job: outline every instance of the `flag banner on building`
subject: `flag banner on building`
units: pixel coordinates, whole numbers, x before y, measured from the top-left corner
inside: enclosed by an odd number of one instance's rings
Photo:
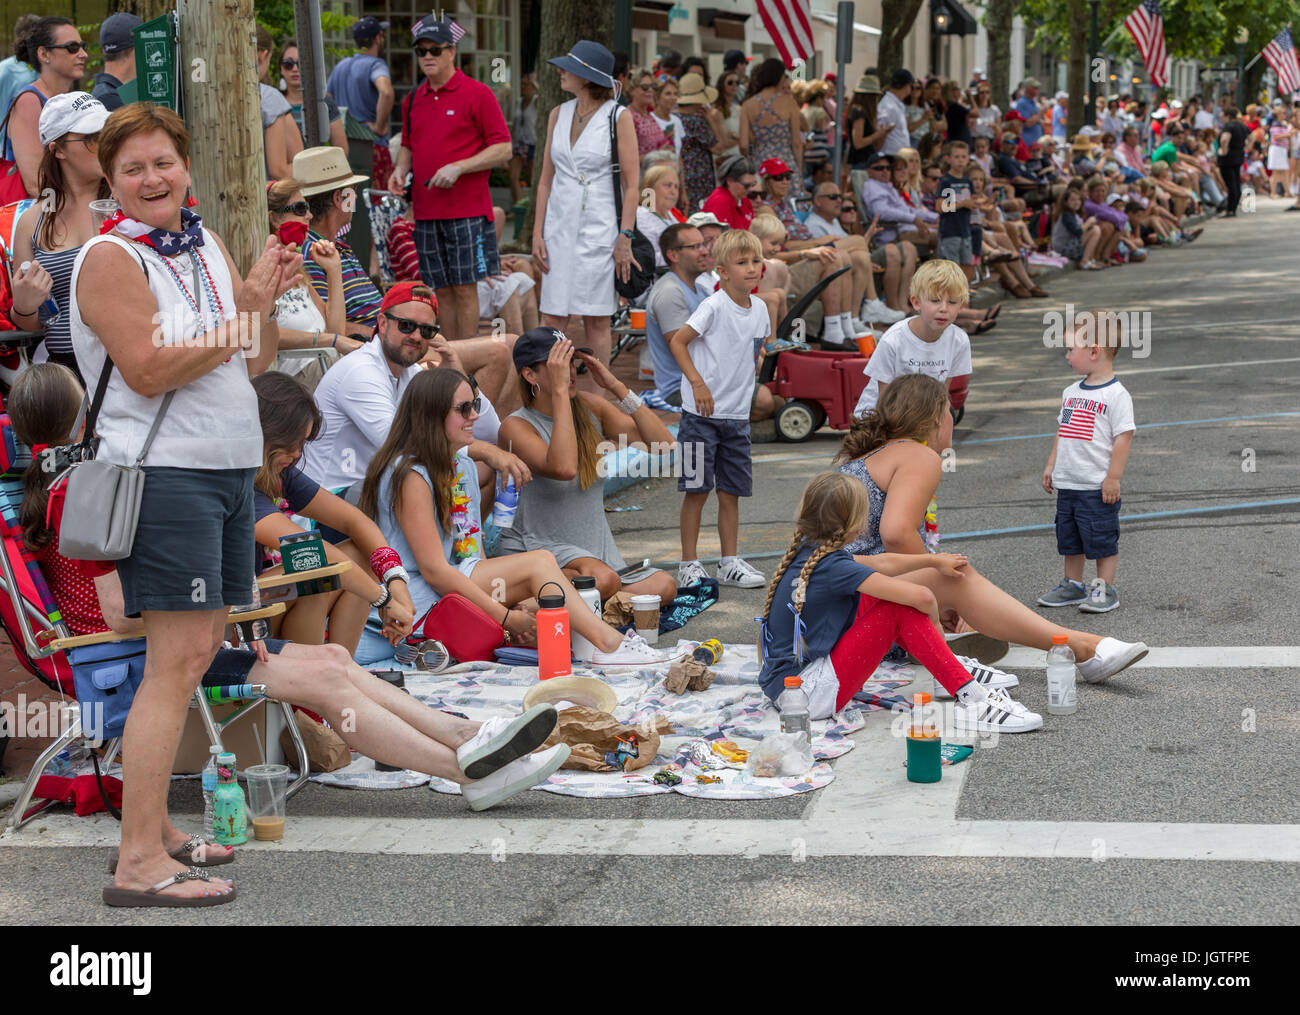
[[[1277,74],[1280,94],[1287,95],[1300,91],[1300,63],[1297,58],[1297,51],[1289,28],[1285,28],[1262,50],[1262,55],[1269,65]]]
[[[1167,86],[1169,78],[1169,59],[1165,44],[1163,24],[1158,0],[1143,0],[1142,4],[1125,20],[1125,26],[1133,37],[1141,54],[1147,72],[1156,88]]]
[[[814,44],[809,9],[809,0],[758,0],[758,12],[765,28],[779,52],[786,66],[793,69],[796,61],[808,61],[814,55]]]

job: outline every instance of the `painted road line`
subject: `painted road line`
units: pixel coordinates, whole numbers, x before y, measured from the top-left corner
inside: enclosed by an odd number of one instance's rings
[[[1272,413],[1192,420],[1171,421],[1136,425],[1138,430],[1232,422],[1285,417],[1300,417],[1300,412],[1278,412]],[[981,444],[986,444],[1054,437],[1058,434],[1054,431],[1046,433],[1028,434],[955,441],[955,446],[960,447]]]
[[[1300,362],[1300,357],[1222,362],[1217,363],[1160,367],[1124,368],[1124,376],[1143,374],[1214,369],[1226,369],[1260,365],[1268,365]],[[1048,384],[1067,385],[1078,379],[1077,375],[1062,375],[1019,379],[1007,379],[979,382],[978,388],[983,389],[988,387],[1027,384]]]
[[[1176,646],[1151,649],[1148,655],[1131,668],[1137,669],[1156,668],[1194,669],[1277,668],[1300,668],[1300,646]],[[1004,657],[996,662],[999,668],[1011,671],[1046,667],[1044,650],[1014,645]]]

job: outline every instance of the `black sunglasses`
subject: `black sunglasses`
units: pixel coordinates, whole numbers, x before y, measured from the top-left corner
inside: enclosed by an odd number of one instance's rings
[[[290,70],[297,68],[299,64],[297,60],[290,58],[282,59],[281,64],[282,68]]]
[[[95,132],[80,138],[65,138],[66,141],[71,142],[83,143],[88,149],[97,147],[99,140],[99,132]]]
[[[454,47],[449,45],[444,46],[440,45],[435,45],[431,46],[415,46],[414,51],[419,58],[430,56],[436,58],[442,55],[443,52]]]
[[[440,332],[440,324],[425,324],[408,319],[399,317],[386,311],[384,316],[395,323],[400,333],[404,335],[410,335],[418,329],[422,338],[428,340]]]
[[[482,405],[482,399],[480,395],[471,400],[455,404],[452,408],[461,415],[464,419],[468,420],[470,416],[471,412],[476,413],[480,412]]]
[[[786,173],[772,174],[767,178],[773,181],[789,181],[792,177],[792,172],[784,172]]]
[[[80,52],[89,52],[89,48],[87,44],[78,40],[77,42],[70,42],[63,44],[47,46],[42,48],[55,49],[61,49],[66,51],[70,54],[74,55]]]
[[[307,216],[309,213],[309,204],[304,200],[288,204],[280,208],[270,209],[273,213],[280,214],[292,214],[298,216]]]

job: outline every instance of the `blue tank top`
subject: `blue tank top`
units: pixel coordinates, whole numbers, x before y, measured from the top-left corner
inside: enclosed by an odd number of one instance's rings
[[[31,92],[37,95],[43,108],[47,100],[43,93],[33,86],[29,85],[18,93],[11,104],[5,118],[4,127],[5,138],[4,157],[11,162],[15,162],[13,147],[9,135],[8,124],[14,105],[23,94]]]

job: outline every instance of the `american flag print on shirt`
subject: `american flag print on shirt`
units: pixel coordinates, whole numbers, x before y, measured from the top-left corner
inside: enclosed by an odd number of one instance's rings
[[[1066,399],[1063,403],[1059,421],[1058,438],[1093,441],[1097,418],[1106,413],[1108,407],[1105,403],[1085,398],[1074,397]]]

